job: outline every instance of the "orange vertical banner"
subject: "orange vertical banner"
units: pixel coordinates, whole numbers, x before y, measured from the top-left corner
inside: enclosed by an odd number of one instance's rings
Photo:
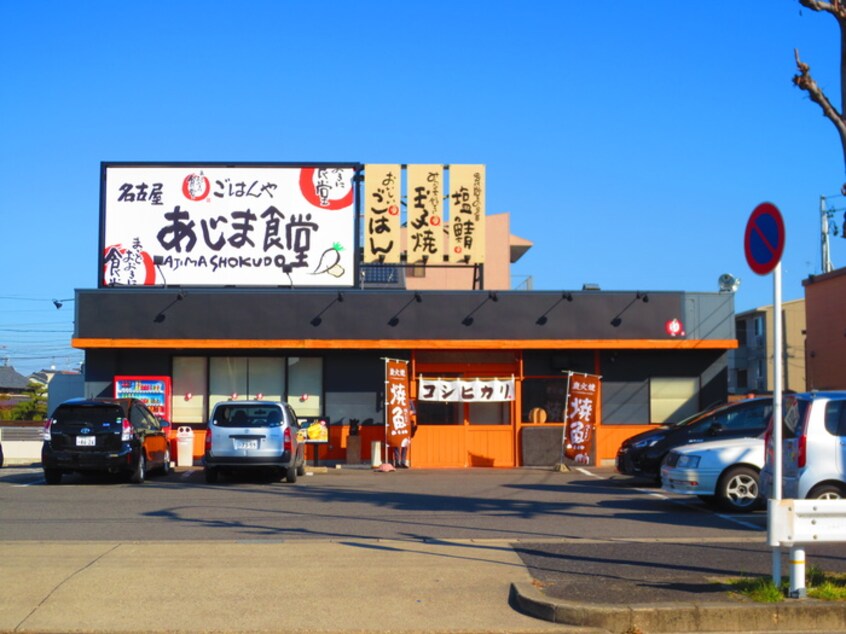
[[[591,465],[592,461],[597,415],[600,393],[600,376],[585,374],[571,373],[569,375],[563,446],[563,454],[565,458],[581,465]]]
[[[409,411],[409,385],[408,362],[404,360],[385,359],[386,365],[385,394],[385,409],[386,443],[387,447],[401,447],[404,439],[409,439],[411,430]]]

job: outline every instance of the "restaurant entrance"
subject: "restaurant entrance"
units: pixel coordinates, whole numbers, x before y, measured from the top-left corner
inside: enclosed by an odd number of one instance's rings
[[[417,391],[419,377],[460,380],[515,378],[516,394],[519,394],[519,354],[512,351],[432,352],[423,351],[412,355],[412,394],[415,398],[418,426],[412,443],[411,460],[415,468],[516,467],[516,437],[517,401],[485,402],[443,402],[419,400]]]

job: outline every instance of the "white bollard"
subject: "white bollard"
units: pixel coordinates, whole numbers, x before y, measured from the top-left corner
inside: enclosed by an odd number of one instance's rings
[[[381,441],[371,441],[371,466],[376,469],[382,465],[381,450]]]
[[[790,581],[789,596],[792,598],[806,598],[807,592],[805,581],[805,551],[804,547],[795,546],[790,549],[790,570],[789,577]]]

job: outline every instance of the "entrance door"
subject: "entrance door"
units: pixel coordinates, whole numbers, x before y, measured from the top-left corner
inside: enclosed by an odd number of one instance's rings
[[[437,402],[418,402],[416,406],[418,425],[412,444],[411,460],[414,467],[435,468],[491,467],[514,467],[514,402],[489,403]],[[467,373],[467,378],[478,378],[478,374]]]

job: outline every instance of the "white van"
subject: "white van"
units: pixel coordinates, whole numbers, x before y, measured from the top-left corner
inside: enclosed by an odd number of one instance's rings
[[[782,499],[837,499],[846,498],[846,391],[828,391],[793,394],[785,396],[782,431],[783,468],[782,475]],[[766,463],[761,475],[761,487],[771,498],[772,488],[772,468],[774,456],[772,440],[772,426],[766,433]]]

